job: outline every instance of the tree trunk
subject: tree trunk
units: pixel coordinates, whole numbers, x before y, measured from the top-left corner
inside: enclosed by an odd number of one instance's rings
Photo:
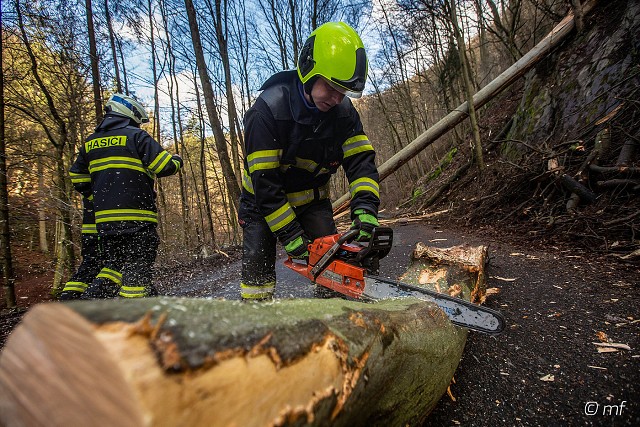
[[[90,53],[90,58],[92,74],[93,85],[94,105],[96,117],[96,123],[100,123],[102,119],[102,113],[103,109],[102,104],[101,89],[98,58],[92,11],[92,5],[91,0],[85,0],[85,4],[87,13],[87,24]]]
[[[168,60],[169,74],[169,95],[171,107],[171,123],[173,135],[175,153],[179,155],[182,151],[179,146],[184,147],[183,132],[180,107],[180,97],[178,81],[176,74],[176,59],[173,50],[170,31],[167,17],[166,4],[161,0],[159,4],[165,32],[166,42],[166,49],[165,56]],[[190,228],[192,221],[186,193],[185,172],[183,167],[178,171],[180,199],[181,203],[181,212],[182,236],[181,243],[184,248],[188,246],[190,235]],[[186,167],[187,155],[186,149],[182,154]]]
[[[480,173],[485,169],[481,139],[478,124],[476,109],[473,102],[473,91],[472,76],[469,63],[466,52],[466,46],[463,35],[459,26],[456,10],[457,6],[455,0],[451,0],[450,5],[451,20],[457,44],[458,52],[461,63],[465,93],[472,130],[473,136],[473,142],[472,151],[475,157],[475,162]]]
[[[38,191],[39,197],[37,210],[38,212],[39,250],[43,253],[48,254],[49,250],[47,238],[47,224],[46,207],[49,201],[49,197],[45,194],[45,179],[43,163],[44,159],[40,158],[37,163],[38,171]]]
[[[118,93],[122,93],[122,87],[118,62],[118,57],[116,47],[115,39],[111,17],[110,13],[109,8],[108,0],[104,0],[105,15],[108,31],[111,49],[113,60],[113,65],[115,73],[116,86],[116,90]]]
[[[0,267],[2,274],[2,285],[4,296],[4,303],[7,308],[15,308],[17,305],[14,286],[15,281],[12,256],[10,243],[11,241],[10,233],[9,210],[6,152],[5,119],[4,76],[0,77],[0,251],[1,263]],[[2,45],[4,40],[4,26],[0,26],[0,63],[4,63],[2,60],[4,48]]]
[[[190,425],[232,425],[253,426],[276,425],[386,425],[393,426],[420,425],[447,389],[460,360],[468,332],[453,325],[434,303],[412,299],[392,299],[371,304],[341,299],[290,299],[264,304],[247,304],[225,300],[157,298],[134,301],[99,301],[45,304],[32,309],[9,339],[0,359],[0,423],[61,425]],[[403,280],[473,301],[482,301],[485,289],[486,247],[439,249],[419,246]]]
[[[215,97],[213,89],[206,65],[197,19],[195,8],[192,0],[185,0],[185,6],[187,10],[192,41],[203,92],[205,100],[205,104],[212,129],[213,129],[216,149],[222,170],[228,194],[231,201],[230,205],[233,209],[232,218],[237,211],[240,194],[240,188],[237,183],[229,155],[227,149],[226,139],[224,133],[217,111],[215,104]]]
[[[236,119],[236,108],[234,98],[232,79],[228,49],[227,34],[226,30],[228,16],[225,9],[224,17],[221,8],[221,0],[215,0],[215,19],[214,19],[217,41],[224,73],[227,104],[227,109],[229,121],[229,133],[232,158],[235,174],[236,183],[239,187],[242,182],[242,171],[238,147],[238,139],[235,125]]]
[[[216,236],[212,214],[210,191],[208,179],[206,156],[205,145],[206,145],[205,128],[205,124],[197,81],[194,72],[194,87],[196,95],[197,109],[197,116],[200,124],[199,135],[199,141],[200,147],[199,160],[200,172],[202,184],[202,192],[204,196],[205,208],[205,213],[207,220],[207,224],[210,237],[210,241],[213,248],[217,250]]]

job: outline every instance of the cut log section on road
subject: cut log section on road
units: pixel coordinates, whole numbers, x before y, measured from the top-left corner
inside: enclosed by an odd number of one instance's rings
[[[357,425],[416,425],[423,421],[447,389],[460,360],[468,331],[454,326],[435,304],[414,299],[399,299],[370,303],[333,299],[303,299],[279,300],[269,303],[242,303],[238,301],[166,298],[42,304],[32,309],[11,335],[0,358],[0,425],[178,426]],[[486,248],[418,249],[404,278],[407,282],[470,298],[482,299],[485,287]]]

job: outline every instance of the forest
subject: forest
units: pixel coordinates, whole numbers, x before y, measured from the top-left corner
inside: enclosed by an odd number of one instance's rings
[[[589,2],[578,0],[374,0],[370,1],[196,0],[92,0],[10,0],[2,4],[2,68],[0,140],[0,188],[3,284],[6,307],[14,307],[12,250],[44,253],[54,269],[52,294],[59,291],[78,263],[82,206],[67,174],[80,146],[102,117],[104,102],[115,92],[133,95],[147,106],[151,122],[144,128],[170,152],[180,154],[186,163],[178,176],[157,181],[161,252],[158,263],[168,265],[211,256],[241,242],[241,231],[236,220],[243,156],[243,115],[259,94],[259,87],[273,73],[294,67],[306,35],[323,22],[344,20],[359,31],[367,48],[370,67],[364,98],[354,101],[381,165],[503,73],[543,40],[570,13],[583,53],[555,54],[480,109],[468,108],[468,119],[450,129],[381,182],[383,215],[391,217],[447,210],[454,221],[526,228],[534,236],[553,234],[597,250],[637,259],[640,184],[637,160],[640,121],[637,8],[633,1]],[[334,201],[349,190],[345,177],[339,174],[332,181],[331,195]],[[598,32],[589,30],[601,22]]]

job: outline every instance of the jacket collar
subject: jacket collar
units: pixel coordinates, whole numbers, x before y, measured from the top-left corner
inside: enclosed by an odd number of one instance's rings
[[[103,131],[107,130],[120,129],[125,127],[131,125],[131,119],[123,115],[117,113],[109,112],[104,117],[101,123],[96,127],[96,131]]]
[[[333,111],[325,113],[321,112],[314,106],[308,103],[304,97],[302,84],[300,81],[296,70],[287,70],[272,75],[262,86],[259,90],[265,90],[275,86],[280,86],[283,92],[283,96],[289,101],[289,106],[292,119],[296,122],[305,125],[314,125],[332,115]]]

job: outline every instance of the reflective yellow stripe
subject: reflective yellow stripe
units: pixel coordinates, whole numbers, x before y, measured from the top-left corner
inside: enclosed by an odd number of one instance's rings
[[[257,170],[274,169],[278,168],[280,165],[280,158],[283,150],[263,150],[261,151],[257,151],[247,156],[247,164],[249,168],[249,173],[251,174]]]
[[[143,286],[123,286],[118,294],[122,297],[129,298],[141,298],[146,296],[145,287]]]
[[[252,182],[250,177],[247,172],[246,169],[243,169],[242,183],[243,187],[244,188],[251,194],[255,194],[253,188]]]
[[[148,173],[147,169],[143,167],[142,162],[138,159],[130,157],[124,157],[115,156],[111,157],[107,157],[90,161],[89,168],[90,173],[93,173],[107,169],[130,169],[145,173]]]
[[[269,298],[273,296],[275,289],[275,281],[271,281],[261,285],[248,285],[244,283],[241,283],[241,297],[244,299],[260,299]]]
[[[290,223],[295,219],[295,214],[290,204],[288,202],[271,214],[266,216],[265,218],[272,232],[275,232],[281,229]]]
[[[105,278],[111,281],[120,286],[122,283],[122,273],[119,272],[112,269],[106,268],[102,268],[101,272],[95,277],[100,278]]]
[[[97,233],[97,229],[96,224],[83,224],[82,227],[82,234],[93,234]]]
[[[71,179],[71,182],[74,183],[91,182],[91,178],[89,174],[81,174],[70,172],[69,171],[69,175]]]
[[[83,292],[88,288],[89,284],[82,282],[74,281],[70,281],[65,284],[63,291],[70,291]]]
[[[172,157],[171,154],[166,151],[164,151],[159,154],[149,166],[150,170],[157,174],[161,172],[169,161],[171,161]]]
[[[379,198],[379,187],[378,183],[374,180],[370,178],[360,178],[354,181],[350,184],[350,188],[351,198],[353,198],[355,194],[361,191],[369,191],[376,195],[375,196]]]
[[[370,143],[368,137],[365,135],[358,135],[348,139],[343,143],[342,147],[344,155],[344,158],[366,151],[373,151],[374,149]]]
[[[144,221],[157,223],[158,221],[156,212],[146,210],[130,209],[114,209],[110,210],[104,210],[95,212],[96,223],[102,223],[114,221]]]
[[[310,189],[297,192],[287,193],[287,198],[290,204],[295,207],[298,207],[311,202],[315,200],[314,189]],[[329,186],[327,183],[325,186],[318,188],[319,197],[318,200],[322,200],[329,197]]]
[[[312,160],[308,159],[300,158],[296,157],[295,160],[296,161],[295,166],[297,168],[305,170],[311,173],[313,173],[316,169],[318,167],[318,163]]]

